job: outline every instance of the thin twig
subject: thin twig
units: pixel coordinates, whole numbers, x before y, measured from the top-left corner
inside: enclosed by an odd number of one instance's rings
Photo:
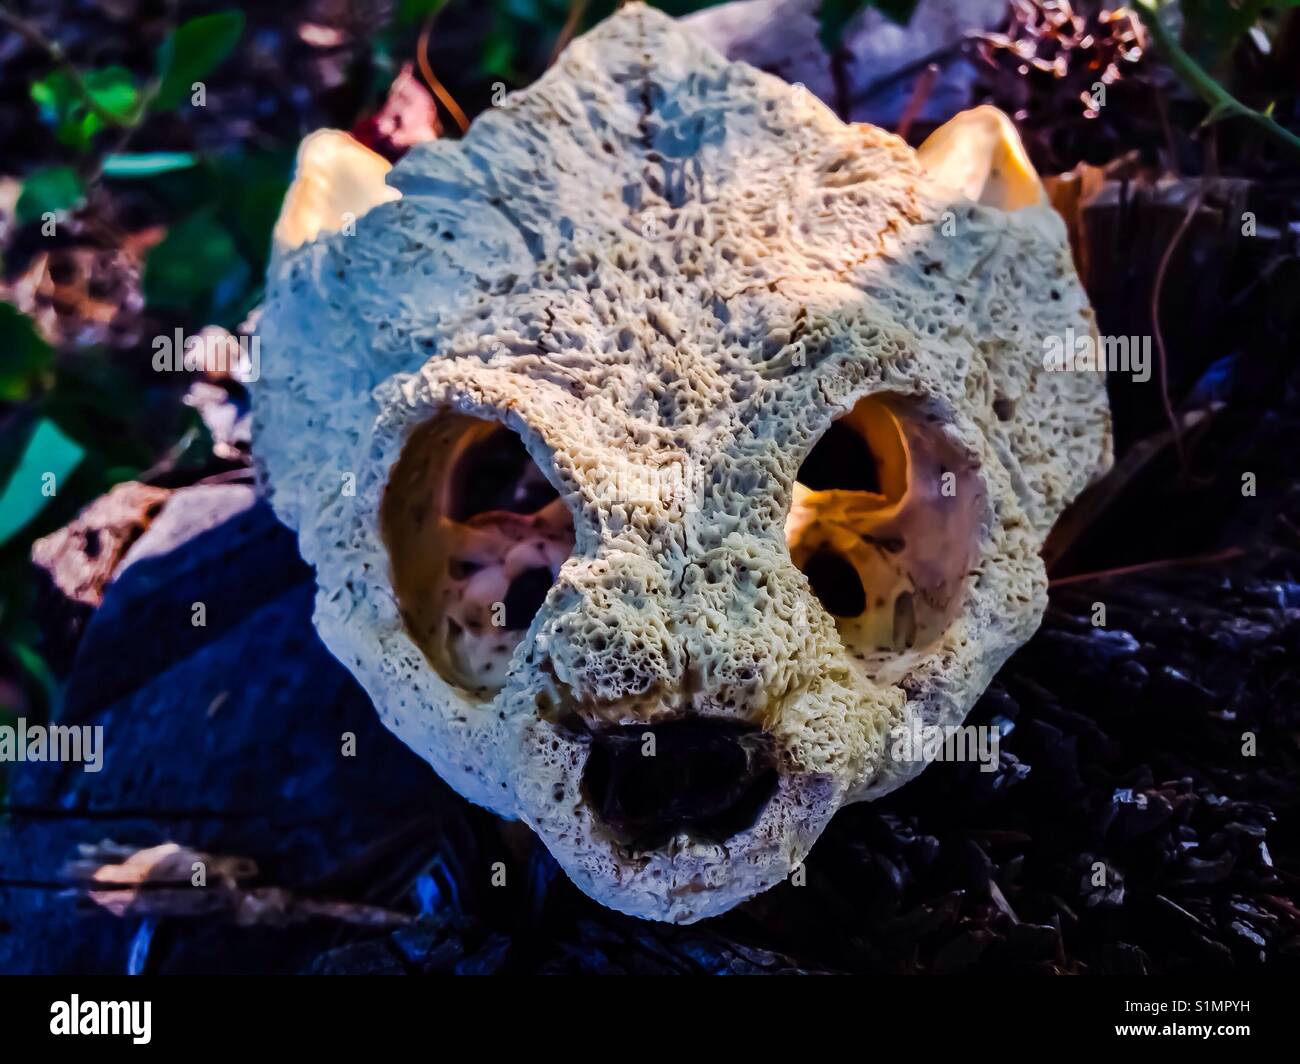
[[[1173,254],[1199,209],[1204,192],[1205,184],[1203,179],[1198,185],[1188,209],[1170,241],[1163,252],[1153,281],[1150,309],[1153,333],[1156,341],[1161,402],[1164,413],[1171,430],[1181,469],[1185,467],[1185,454],[1180,425],[1173,408],[1169,390],[1168,357],[1160,322],[1160,301],[1166,276]]]
[[[870,82],[858,93],[846,102],[850,108],[854,108],[864,104],[878,94],[920,73],[933,64],[941,68],[959,57],[979,35],[971,34],[953,43],[936,49]]]
[[[940,71],[936,64],[930,64],[922,71],[915,84],[911,95],[900,117],[896,131],[900,138],[907,140],[913,123],[920,114],[932,92]]]
[[[124,153],[131,140],[141,127],[162,85],[162,76],[160,71],[156,71],[142,90],[139,96],[134,120],[122,129],[108,151],[99,154],[93,167],[86,176],[86,185],[88,193],[96,187],[102,178],[105,164],[109,156]],[[168,0],[166,7],[166,36],[170,35],[177,25],[179,0]]]
[[[164,476],[172,472],[187,449],[198,440],[199,434],[197,429],[191,428],[185,432],[179,440],[150,468],[136,475],[135,479],[141,483],[149,484],[151,480]]]
[[[437,98],[441,102],[458,126],[462,135],[468,131],[469,121],[464,112],[434,73],[428,58],[428,47],[431,31],[437,15],[436,9],[426,17],[420,33],[417,45],[417,62],[422,75]]]
[[[574,36],[579,28],[589,5],[589,0],[571,0],[568,16],[558,36],[547,66],[553,64]]]
[[[1141,572],[1177,566],[1212,564],[1243,556],[1247,553],[1243,548],[1233,547],[1215,553],[1171,559],[1163,559],[1150,562],[1057,578],[1049,581],[1049,588],[1055,588],[1080,583],[1106,579]]]

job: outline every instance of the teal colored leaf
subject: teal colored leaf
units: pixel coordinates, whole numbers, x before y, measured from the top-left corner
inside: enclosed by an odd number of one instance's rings
[[[11,304],[0,302],[0,401],[20,402],[30,395],[33,377],[48,366],[52,357],[52,349],[40,335],[33,321]]]
[[[36,425],[8,481],[0,493],[0,546],[34,519],[45,507],[67,478],[81,461],[85,453],[81,446],[67,436],[49,419],[41,419]]]
[[[244,29],[245,17],[242,11],[228,10],[189,19],[165,39],[158,52],[157,66],[160,82],[154,104],[161,109],[171,109],[179,106],[190,98],[193,84],[203,79],[230,54]]]
[[[19,223],[35,221],[48,212],[57,214],[71,209],[81,200],[84,190],[83,183],[74,168],[66,166],[53,166],[32,172],[24,181],[15,212]]]
[[[199,157],[193,152],[151,152],[144,153],[110,154],[105,157],[103,164],[103,172],[106,177],[119,179],[144,178],[194,167],[199,161]]]

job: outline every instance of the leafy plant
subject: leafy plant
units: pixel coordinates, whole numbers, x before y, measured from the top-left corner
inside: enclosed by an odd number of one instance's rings
[[[129,125],[136,119],[141,96],[131,73],[122,67],[114,66],[78,75],[72,68],[60,68],[31,85],[31,97],[40,109],[43,118],[54,127],[56,139],[81,153],[88,150],[94,137],[105,128]]]
[[[290,155],[269,153],[211,162],[192,152],[130,152],[129,141],[152,115],[185,105],[197,83],[229,58],[244,30],[245,14],[232,9],[187,20],[170,32],[155,52],[152,75],[147,80],[119,65],[81,71],[31,24],[0,8],[0,21],[47,54],[51,69],[28,89],[39,116],[71,158],[27,173],[15,211],[21,224],[64,213],[93,197],[101,181],[146,181],[151,198],[182,219],[146,257],[144,287],[149,303],[201,320],[238,321],[255,299],[251,280],[262,271],[274,212],[284,191]],[[183,468],[207,454],[206,434],[195,411],[177,406],[159,420],[150,408],[156,400],[96,348],[84,348],[59,360],[33,320],[8,303],[0,303],[0,403],[12,404],[0,425],[0,657],[17,683],[0,686],[37,715],[54,707],[58,692],[49,668],[35,648],[41,637],[28,613],[33,602],[28,560],[32,541],[65,523],[77,509],[118,482],[137,476],[164,457],[168,468]]]
[[[178,308],[200,306],[210,309],[217,290],[233,271],[247,268],[240,259],[233,239],[227,230],[215,220],[211,209],[205,209],[170,229],[165,239],[150,252],[146,263],[144,287],[147,302],[152,306]]]

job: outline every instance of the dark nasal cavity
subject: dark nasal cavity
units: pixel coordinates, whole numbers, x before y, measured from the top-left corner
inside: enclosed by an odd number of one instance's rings
[[[583,779],[583,793],[604,824],[626,845],[642,851],[661,847],[682,830],[699,840],[721,842],[754,824],[776,789],[778,776],[772,738],[753,726],[724,721],[690,720],[652,726],[632,725],[610,728],[593,736]]]

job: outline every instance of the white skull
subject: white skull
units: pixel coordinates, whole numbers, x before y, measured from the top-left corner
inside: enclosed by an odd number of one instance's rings
[[[464,140],[418,146],[394,169],[338,132],[309,137],[281,219],[261,329],[263,379],[256,389],[257,449],[279,511],[317,571],[316,628],[366,688],[387,725],[467,798],[531,825],[581,889],[613,909],[683,923],[719,913],[789,876],[839,807],[897,788],[925,764],[891,755],[891,734],[960,723],[999,666],[1037,627],[1046,599],[1040,545],[1063,506],[1110,462],[1109,418],[1100,374],[1044,370],[1047,339],[1095,331],[1065,237],[1007,119],[987,107],[957,117],[918,152],[878,128],[844,125],[812,96],[707,49],[666,16],[634,3],[573,44],[539,82],[478,119]]]

